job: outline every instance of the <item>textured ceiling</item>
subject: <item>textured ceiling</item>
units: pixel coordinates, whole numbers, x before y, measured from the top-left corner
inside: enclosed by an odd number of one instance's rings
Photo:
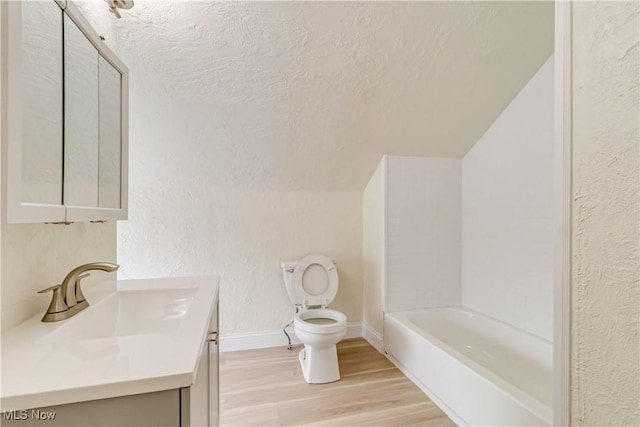
[[[210,184],[324,190],[362,190],[383,154],[462,157],[549,56],[553,48],[553,2],[189,2],[137,0],[134,9],[122,12],[122,20],[103,19],[104,2],[80,6],[87,15],[102,15],[97,26],[131,70],[132,147],[170,140],[172,146],[163,151],[188,173],[205,173]]]

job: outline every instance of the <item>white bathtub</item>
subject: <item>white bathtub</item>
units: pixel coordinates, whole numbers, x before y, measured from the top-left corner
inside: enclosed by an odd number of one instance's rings
[[[390,313],[386,313],[384,319],[384,346],[389,358],[459,425],[484,426],[550,426],[552,418],[552,343],[485,316],[463,308],[437,308]]]

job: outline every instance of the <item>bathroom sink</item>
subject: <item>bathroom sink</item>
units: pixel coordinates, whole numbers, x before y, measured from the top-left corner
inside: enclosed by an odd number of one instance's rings
[[[67,319],[53,322],[42,322],[43,313],[39,313],[22,323],[2,333],[0,391],[0,407],[4,410],[45,407],[188,387],[193,385],[199,360],[211,332],[215,332],[217,327],[218,276],[202,276],[198,277],[138,279],[130,280],[108,280],[86,284],[82,291],[90,305],[85,309]]]
[[[44,337],[44,341],[56,342],[63,341],[72,341],[164,333],[175,331],[180,325],[187,312],[196,292],[197,288],[181,288],[177,289],[141,290],[121,290],[117,291],[73,317]]]

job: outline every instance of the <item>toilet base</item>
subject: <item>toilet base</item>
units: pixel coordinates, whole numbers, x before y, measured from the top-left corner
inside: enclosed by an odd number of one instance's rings
[[[305,345],[305,349],[301,350],[299,354],[299,360],[301,365],[304,378],[307,383],[318,384],[334,382],[340,380],[340,375],[338,362],[336,345],[323,348],[316,348]]]

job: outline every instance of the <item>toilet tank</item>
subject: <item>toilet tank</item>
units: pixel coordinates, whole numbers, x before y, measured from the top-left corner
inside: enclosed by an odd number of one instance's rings
[[[291,291],[293,272],[297,264],[297,261],[291,261],[287,262],[281,262],[281,266],[283,270],[284,281],[287,293],[291,301],[295,304],[293,296],[294,295]]]

